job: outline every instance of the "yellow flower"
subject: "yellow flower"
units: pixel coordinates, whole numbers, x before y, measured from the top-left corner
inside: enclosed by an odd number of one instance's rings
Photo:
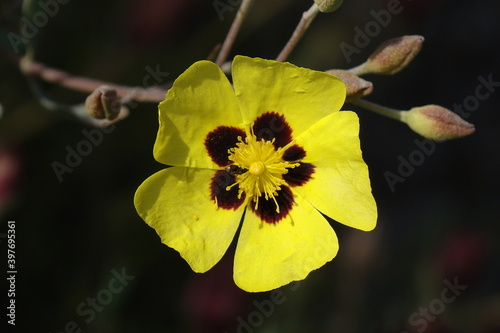
[[[237,56],[233,62],[233,87],[218,66],[208,61],[198,61],[180,75],[159,107],[160,126],[154,148],[154,157],[158,162],[171,166],[152,175],[139,187],[135,196],[135,205],[139,214],[161,237],[162,242],[178,251],[195,272],[206,272],[222,258],[236,234],[243,216],[234,261],[234,280],[239,287],[250,292],[267,291],[304,278],[311,272],[334,258],[338,250],[338,241],[335,233],[322,213],[343,224],[366,231],[375,228],[377,212],[371,190],[367,167],[362,158],[359,141],[359,122],[355,113],[348,111],[338,112],[345,99],[345,86],[339,79],[328,74],[273,61]]]

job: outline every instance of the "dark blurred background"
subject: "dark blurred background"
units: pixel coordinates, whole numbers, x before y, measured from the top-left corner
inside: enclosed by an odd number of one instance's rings
[[[53,169],[53,162],[64,163],[69,149],[76,149],[92,127],[63,111],[43,107],[20,72],[7,33],[16,32],[21,18],[21,0],[0,0],[1,51],[0,56],[0,237],[2,277],[6,275],[7,221],[16,220],[16,331],[23,332],[339,332],[430,332],[500,332],[500,159],[499,154],[500,86],[492,86],[490,96],[471,109],[466,120],[476,125],[476,133],[464,139],[435,144],[435,151],[391,189],[387,181],[387,171],[397,174],[401,163],[419,148],[415,141],[422,139],[402,124],[347,104],[344,108],[358,111],[361,123],[361,143],[379,210],[378,228],[366,234],[331,221],[340,239],[340,252],[336,258],[298,284],[282,287],[278,303],[272,293],[248,294],[236,288],[232,281],[232,252],[207,274],[194,274],[175,251],[161,244],[155,232],[140,219],[133,206],[134,190],[149,176],[164,167],[151,157],[158,124],[156,104],[145,103],[132,107],[130,117],[116,124],[72,171],[63,174],[61,183]],[[337,12],[319,15],[289,59],[293,64],[314,69],[349,68],[362,63],[381,42],[394,37],[416,34],[425,36],[424,48],[406,70],[393,76],[366,76],[376,88],[368,100],[399,109],[436,103],[448,108],[473,101],[481,77],[500,83],[500,2],[493,0],[401,0],[402,10],[359,52],[346,59],[339,45],[354,44],[357,27],[362,30],[375,18],[371,11],[380,12],[396,0],[347,0]],[[126,0],[120,1],[66,0],[35,36],[35,60],[74,74],[132,86],[142,86],[149,67],[169,74],[165,81],[171,82],[194,61],[205,59],[217,44],[222,43],[237,9],[218,12],[213,5],[222,3],[232,8],[239,1],[163,0]],[[256,1],[230,54],[275,58],[312,1],[300,0]],[[46,96],[66,105],[82,103],[87,95],[38,81]],[[1,295],[5,295],[8,288],[3,277]]]

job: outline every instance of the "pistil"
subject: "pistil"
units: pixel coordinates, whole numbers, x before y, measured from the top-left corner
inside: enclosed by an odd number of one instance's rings
[[[266,169],[266,166],[260,161],[256,161],[258,162],[253,162],[250,166],[248,170],[250,173],[257,176],[262,174]]]

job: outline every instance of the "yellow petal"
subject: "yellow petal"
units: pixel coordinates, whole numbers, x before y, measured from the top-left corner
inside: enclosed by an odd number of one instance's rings
[[[262,114],[266,112],[275,112],[286,115],[286,119],[292,128],[294,137],[298,135],[320,119],[340,109],[344,102],[346,94],[345,85],[337,78],[326,73],[298,67],[289,63],[284,63],[256,58],[250,58],[242,56],[236,56],[233,62],[233,79],[234,87],[238,101],[245,123],[249,124]]]
[[[220,126],[237,126],[241,124],[242,120],[234,92],[230,83],[218,66],[208,61],[200,61],[195,63],[176,79],[172,87],[168,92],[166,98],[159,106],[159,118],[160,126],[154,148],[154,155],[157,161],[167,165],[196,167],[201,168],[217,168],[208,154],[204,144],[207,134]]]
[[[335,233],[323,216],[299,195],[295,195],[295,204],[287,217],[274,224],[271,224],[261,221],[249,208],[246,213],[238,241],[235,257],[234,276],[235,283],[244,290],[251,292],[258,292],[271,290],[280,287],[293,281],[302,280],[312,271],[320,267],[334,258],[338,250],[338,241]]]
[[[302,186],[293,188],[315,207],[324,214],[348,226],[367,231],[371,230],[376,226],[377,212],[377,207],[371,191],[368,168],[362,158],[359,139],[359,123],[357,115],[353,112],[343,111],[325,118],[316,124],[296,139],[296,143],[304,148],[306,152],[303,162],[311,163],[316,166],[311,180]]]
[[[177,167],[172,167],[158,172],[147,179],[138,189],[135,195],[134,201],[136,209],[141,217],[157,232],[163,243],[177,250],[195,272],[205,272],[214,266],[222,257],[234,237],[243,213],[244,205],[235,210],[218,209],[210,196],[210,182],[216,171],[204,169],[196,169]]]

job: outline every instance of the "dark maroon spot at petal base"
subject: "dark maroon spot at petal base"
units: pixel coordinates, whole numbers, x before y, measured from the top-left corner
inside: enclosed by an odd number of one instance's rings
[[[253,128],[254,133],[258,140],[262,139],[266,141],[270,141],[275,138],[274,145],[276,148],[283,147],[287,144],[292,141],[292,130],[290,126],[283,115],[281,115],[275,112],[266,112],[257,118],[254,123]]]
[[[234,148],[238,142],[238,137],[241,137],[243,140],[246,136],[244,130],[234,127],[225,126],[221,126],[208,133],[205,139],[205,146],[213,162],[222,167],[231,164],[228,151],[230,148]]]
[[[275,198],[278,204],[279,208],[279,214],[276,210],[276,204],[272,198],[270,198],[267,201],[264,196],[259,197],[258,202],[258,210],[255,209],[255,202],[252,201],[251,204],[252,211],[260,218],[267,223],[274,224],[278,222],[287,216],[292,208],[294,201],[293,194],[291,190],[286,186],[282,186],[280,190],[277,191],[278,195]]]
[[[244,173],[248,170],[233,164],[225,167],[225,171],[232,175],[239,175]]]
[[[293,187],[298,186],[302,186],[310,180],[312,175],[314,172],[315,166],[309,163],[300,163],[300,165],[294,168],[289,168],[287,173],[283,174],[283,178],[289,185]]]
[[[290,162],[294,161],[298,161],[302,159],[306,156],[306,154],[305,150],[301,147],[297,145],[294,145],[285,150],[283,154],[283,160]]]
[[[228,192],[226,189],[227,186],[230,186],[236,182],[235,176],[230,174],[224,170],[219,170],[221,171],[217,171],[212,179],[210,186],[211,192],[211,199],[217,203],[218,207],[229,210],[230,209],[235,210],[242,205],[245,199],[245,194],[244,192],[239,200],[238,198],[238,191],[239,187],[237,185],[232,187]]]

